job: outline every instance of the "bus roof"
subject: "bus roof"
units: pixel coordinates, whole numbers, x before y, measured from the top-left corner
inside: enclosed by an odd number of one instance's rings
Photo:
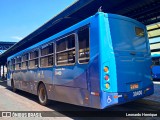
[[[53,40],[53,39],[56,40],[60,37],[61,37],[66,34],[71,32],[72,31],[73,31],[79,28],[80,27],[82,27],[90,23],[90,21],[93,17],[98,15],[100,14],[104,14],[107,16],[105,17],[112,18],[120,19],[131,22],[138,24],[142,26],[142,25],[144,26],[143,24],[131,18],[126,17],[121,15],[114,14],[101,12],[97,12],[96,14],[88,18],[87,18],[84,20],[64,30],[50,37],[45,39],[40,42],[33,45],[15,54],[7,58],[7,60],[9,60],[17,56],[22,55],[29,51],[30,50],[32,50],[33,48],[33,50],[42,45]]]
[[[121,19],[127,21],[137,24],[144,27],[146,26],[140,22],[136,20],[125,16],[114,14],[106,13],[109,18]]]

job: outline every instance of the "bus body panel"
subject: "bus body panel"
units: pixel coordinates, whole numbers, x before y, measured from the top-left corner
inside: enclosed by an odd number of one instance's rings
[[[78,67],[80,66],[70,66],[64,67],[66,66],[59,66],[61,67],[57,67],[53,70],[54,72],[54,77],[53,84],[58,85],[60,85],[70,87],[75,87],[87,89],[87,80],[86,76],[87,78],[86,66]]]
[[[36,83],[35,86],[36,91],[35,91],[37,95],[37,92],[39,91],[37,91],[39,83],[41,82],[45,83],[46,91],[47,89],[48,99],[52,99],[53,97],[53,88],[54,90],[53,81],[53,67],[48,67],[50,68],[39,68],[36,75],[37,77],[36,81],[34,82]]]

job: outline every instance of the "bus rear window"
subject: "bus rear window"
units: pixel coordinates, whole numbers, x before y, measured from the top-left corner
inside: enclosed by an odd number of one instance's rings
[[[135,27],[135,30],[136,36],[143,37],[144,37],[144,29],[137,27]]]

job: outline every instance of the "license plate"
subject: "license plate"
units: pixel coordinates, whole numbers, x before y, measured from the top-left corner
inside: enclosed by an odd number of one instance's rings
[[[131,90],[138,89],[139,87],[139,85],[137,84],[131,84],[130,87]]]
[[[142,95],[142,90],[138,90],[140,91],[134,91],[133,93],[133,97],[140,96]]]

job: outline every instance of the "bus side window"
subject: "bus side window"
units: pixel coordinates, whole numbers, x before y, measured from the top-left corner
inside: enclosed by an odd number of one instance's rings
[[[39,65],[39,59],[38,61],[39,54],[39,50],[34,50],[36,51],[30,52],[30,59],[29,64],[29,68],[37,68]]]
[[[53,55],[54,57],[54,46],[53,48],[54,44],[53,43],[49,43],[51,44],[48,44],[44,46],[42,46],[41,50],[39,51],[41,51],[40,66],[42,67],[46,67],[53,66],[54,62]]]
[[[15,69],[15,59],[13,59],[15,58],[11,59],[11,70],[14,71]]]
[[[62,65],[66,66],[64,65],[73,65],[75,62],[75,34],[72,34],[68,36],[57,41],[56,42],[56,65],[62,66]]]
[[[15,70],[20,70],[21,68],[21,57],[17,57],[16,59]]]
[[[79,63],[84,64],[89,62],[90,57],[89,53],[90,55],[89,42],[89,29],[90,28],[86,27],[81,29],[78,31],[78,36],[79,50],[79,58],[78,59]]]
[[[29,54],[27,53],[23,55],[22,58],[22,69],[27,69],[28,68],[28,64]]]

